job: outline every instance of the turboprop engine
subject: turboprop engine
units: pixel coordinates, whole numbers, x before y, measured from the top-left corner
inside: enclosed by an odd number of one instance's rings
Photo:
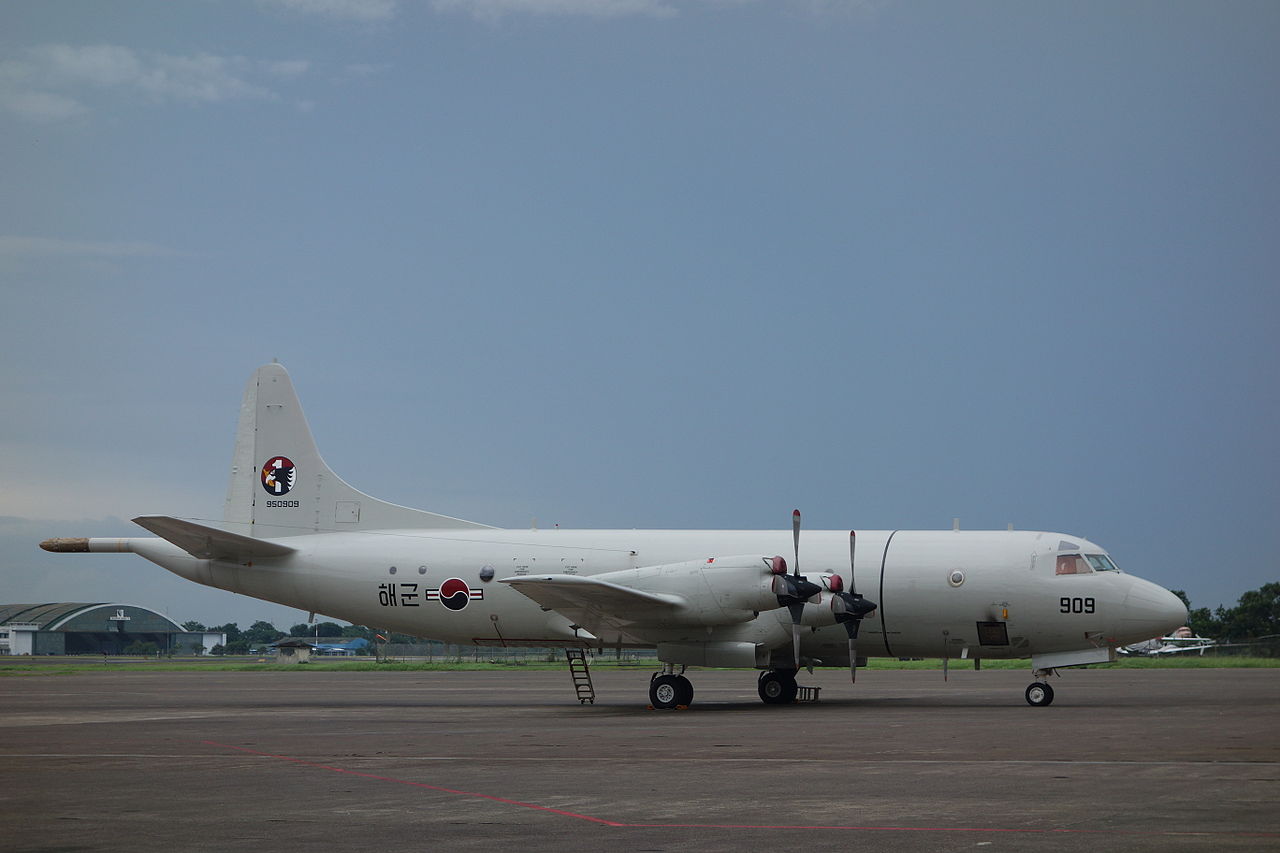
[[[720,625],[749,622],[763,612],[784,606],[775,590],[778,561],[782,558],[747,555],[681,562],[592,575],[590,581],[613,584],[658,596],[667,600],[674,607],[664,615],[668,621],[679,624]]]

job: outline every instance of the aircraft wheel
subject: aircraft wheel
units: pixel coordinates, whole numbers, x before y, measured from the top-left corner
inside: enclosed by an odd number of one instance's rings
[[[761,700],[767,704],[789,704],[794,702],[798,691],[798,687],[795,678],[795,672],[788,670],[765,671],[759,678],[758,691]]]
[[[677,705],[688,706],[692,704],[694,689],[690,680],[686,676],[674,676],[677,683]]]
[[[681,701],[686,691],[681,685],[682,681],[689,684],[682,676],[668,675],[658,675],[651,679],[649,690],[650,703],[654,709],[663,710],[674,709],[677,705],[688,704],[684,701]],[[691,684],[687,689],[687,693],[690,699],[692,695]]]
[[[1026,700],[1031,706],[1041,707],[1050,705],[1054,698],[1054,692],[1052,688],[1049,684],[1041,682],[1037,682],[1032,684],[1027,688],[1025,694]]]

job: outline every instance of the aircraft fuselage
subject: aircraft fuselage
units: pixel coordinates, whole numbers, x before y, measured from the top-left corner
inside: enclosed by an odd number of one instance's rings
[[[130,539],[129,548],[192,581],[352,621],[453,643],[493,645],[652,645],[657,642],[745,641],[769,645],[785,644],[791,630],[786,609],[769,610],[748,623],[712,627],[677,626],[647,631],[646,641],[575,631],[564,617],[544,609],[499,580],[521,576],[563,574],[584,576],[687,561],[690,555],[786,554],[791,531],[639,530],[486,530],[472,531],[368,531],[294,536],[286,540],[296,554],[246,565],[196,558],[160,540]],[[1054,533],[1023,531],[861,531],[853,586],[879,606],[863,623],[860,656],[1017,658],[1076,649],[1083,645],[1114,646],[1145,639],[1165,628],[1169,618],[1164,589],[1119,571],[1056,575],[1056,558],[1064,541],[1087,553],[1106,553],[1090,542]],[[806,576],[849,575],[848,532],[805,531],[801,570]],[[848,665],[844,631],[823,616],[824,601],[807,604],[802,649],[808,658],[832,665]],[[671,578],[672,589],[680,589],[681,578]]]

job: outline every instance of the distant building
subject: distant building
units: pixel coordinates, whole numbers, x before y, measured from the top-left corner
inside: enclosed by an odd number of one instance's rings
[[[226,645],[225,633],[209,631],[190,632],[163,614],[135,605],[107,603],[0,604],[0,655],[29,655],[124,654],[126,649],[136,644],[151,643],[162,653],[207,653],[216,645]]]
[[[282,663],[307,663],[310,659],[315,645],[301,638],[286,638],[271,644],[275,652],[278,661]]]

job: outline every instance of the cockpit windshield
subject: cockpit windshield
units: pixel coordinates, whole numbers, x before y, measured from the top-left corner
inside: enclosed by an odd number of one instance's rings
[[[1092,573],[1093,570],[1080,554],[1059,554],[1057,557],[1055,573],[1058,575]]]
[[[1073,574],[1086,574],[1096,572],[1120,572],[1108,556],[1100,554],[1058,554],[1055,571],[1056,575]]]
[[[1107,555],[1098,554],[1096,555],[1084,555],[1086,559],[1095,571],[1101,572],[1106,571],[1118,572],[1120,571],[1110,559]]]

